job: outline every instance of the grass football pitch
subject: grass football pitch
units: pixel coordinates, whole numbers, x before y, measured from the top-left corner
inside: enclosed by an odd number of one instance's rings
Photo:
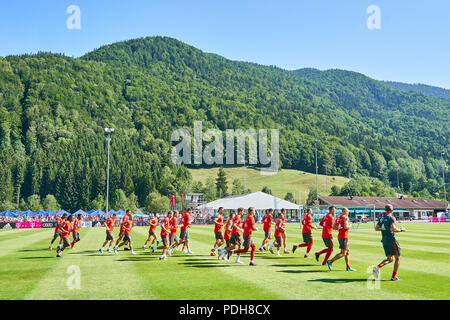
[[[116,255],[107,253],[99,254],[98,249],[105,238],[105,228],[82,228],[80,241],[73,250],[67,249],[61,258],[55,258],[56,252],[47,250],[54,229],[36,229],[6,230],[0,232],[0,299],[179,299],[183,300],[224,299],[282,299],[306,300],[311,299],[385,299],[393,300],[430,299],[450,299],[450,224],[404,224],[408,232],[397,235],[402,251],[402,260],[398,276],[403,280],[396,282],[390,281],[393,264],[383,267],[379,283],[367,282],[371,274],[367,269],[380,262],[385,256],[380,240],[380,233],[373,231],[373,224],[361,224],[358,230],[351,231],[349,240],[351,265],[357,272],[346,272],[344,259],[334,262],[332,271],[316,262],[313,254],[324,247],[319,231],[313,231],[314,243],[309,259],[302,258],[306,249],[300,248],[296,252],[276,257],[268,252],[256,253],[255,262],[257,266],[249,267],[249,253],[241,256],[242,265],[234,264],[234,254],[229,261],[218,261],[216,257],[210,256],[210,250],[214,241],[213,226],[194,226],[190,229],[191,245],[194,254],[188,255],[177,251],[165,261],[159,261],[159,251],[152,254],[141,248],[147,236],[148,227],[135,227],[131,235],[138,255],[133,256],[127,251],[120,250]],[[287,228],[289,250],[301,240],[300,225],[290,223]],[[254,233],[254,239],[258,249],[263,237],[262,227],[258,225],[259,230]],[[74,281],[75,274],[79,274],[79,289]],[[338,252],[337,247],[331,256]]]

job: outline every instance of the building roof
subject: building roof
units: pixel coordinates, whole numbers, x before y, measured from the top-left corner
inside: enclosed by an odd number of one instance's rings
[[[445,211],[445,206],[444,202],[439,201],[430,199],[422,198],[408,198],[382,197],[342,196],[320,196],[319,199],[320,200],[328,205],[334,205],[336,206],[351,207],[369,205],[375,205],[375,209],[384,209],[385,205],[390,204],[396,209],[420,209],[437,210],[441,209]]]
[[[235,196],[231,196],[210,202],[197,207],[197,209],[217,209],[222,206],[225,209],[232,209],[237,210],[240,206],[247,210],[249,207],[253,207],[257,210],[270,209],[270,208],[279,210],[283,208],[289,210],[293,209],[298,210],[301,206],[296,204],[271,195],[260,191],[248,194],[239,195]]]

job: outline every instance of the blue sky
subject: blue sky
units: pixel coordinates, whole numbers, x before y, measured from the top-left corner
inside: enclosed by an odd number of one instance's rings
[[[210,0],[128,0],[49,0],[37,1],[11,0],[2,2],[0,13],[0,56],[45,51],[57,52],[77,57],[103,45],[118,41],[145,36],[163,35],[173,37],[208,52],[213,52],[234,60],[249,61],[267,65],[274,65],[291,70],[306,67],[324,69],[337,68],[360,72],[376,79],[428,84],[450,88],[450,1],[444,0],[416,1],[346,0],[307,0],[228,0],[224,1]],[[69,30],[66,26],[66,21],[70,15],[65,12],[69,5],[79,5],[81,12],[81,30]],[[377,5],[381,11],[381,30],[369,30],[365,24],[370,15],[365,12],[369,5]]]

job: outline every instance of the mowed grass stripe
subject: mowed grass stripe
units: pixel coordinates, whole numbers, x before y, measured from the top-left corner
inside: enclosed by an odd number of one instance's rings
[[[25,247],[29,246],[34,243],[41,241],[48,238],[47,249],[54,232],[49,229],[36,229],[35,231],[31,231],[28,233],[19,232],[18,237],[12,237],[0,242],[0,257],[6,256],[13,252]]]
[[[95,299],[157,299],[158,297],[153,294],[151,289],[142,285],[142,280],[139,273],[132,265],[119,262],[122,252],[117,255],[105,253],[100,255],[98,249],[105,239],[105,232],[103,228],[99,229],[93,228],[82,228],[82,240],[76,244],[74,250],[66,249],[63,254],[62,258],[57,258],[59,263],[54,266],[39,282],[35,288],[24,298],[29,299],[91,299],[95,296]],[[69,266],[78,266],[81,273],[80,289],[69,289],[67,285],[67,280],[71,274],[67,273]],[[55,251],[51,255],[56,255]]]
[[[0,289],[0,300],[13,299],[18,300],[25,299],[25,297],[34,287],[43,276],[58,262],[48,249],[48,244],[53,234],[53,230],[47,229],[35,230],[38,241],[29,241],[31,238],[26,238],[27,242],[24,242],[21,247],[16,246],[13,250],[10,249],[8,253],[0,258]]]
[[[446,245],[444,242],[436,243],[426,243],[418,241],[412,241],[405,239],[397,239],[400,245],[401,249],[409,249],[418,251],[433,252],[435,253],[450,254],[450,247],[446,247]],[[372,245],[377,247],[382,244],[380,240],[375,242],[370,239],[368,240],[363,238],[349,237],[349,243],[354,243],[363,244],[368,246]],[[336,243],[337,247],[339,245]]]

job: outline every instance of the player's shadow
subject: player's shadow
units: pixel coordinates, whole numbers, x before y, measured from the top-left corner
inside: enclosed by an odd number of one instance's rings
[[[311,267],[314,265],[306,264],[273,264],[269,266],[276,267]]]
[[[324,270],[278,270],[280,271],[275,271],[278,272],[294,274],[311,273],[327,272]]]
[[[96,255],[107,255],[104,253],[102,254],[98,251],[100,250],[84,250],[82,251],[72,250],[68,248],[67,251],[68,252],[70,252],[70,254],[75,254],[79,255],[81,254],[85,255],[92,254],[96,253]],[[108,255],[110,254],[108,253],[107,253]]]
[[[292,259],[298,258],[299,257],[291,256],[284,256],[278,257],[274,255],[258,255],[257,258],[260,259],[258,258],[265,259],[275,259],[279,260]]]
[[[230,265],[226,264],[220,264],[215,262],[209,261],[202,261],[199,259],[195,259],[199,261],[193,262],[184,262],[180,263],[188,267],[201,268],[213,268],[230,267]]]
[[[23,259],[27,260],[32,259],[30,260],[37,259],[47,259],[51,258],[53,259],[57,256],[55,255],[50,255],[52,256],[35,257],[22,257],[19,259]]]
[[[361,282],[367,282],[367,279],[365,278],[350,279],[340,278],[336,279],[328,278],[325,278],[321,279],[311,279],[307,281],[314,282],[333,283],[344,283]]]
[[[155,260],[159,260],[159,257],[153,256],[132,256],[134,257],[123,258],[115,260],[115,261],[128,262],[138,262]]]
[[[33,252],[46,251],[50,252],[51,251],[47,248],[42,248],[40,249],[23,249],[18,251],[21,252]]]

